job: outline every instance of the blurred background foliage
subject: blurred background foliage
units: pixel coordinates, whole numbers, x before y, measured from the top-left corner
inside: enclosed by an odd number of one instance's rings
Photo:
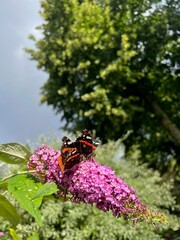
[[[18,203],[6,194],[11,200],[17,208],[22,219],[21,224],[18,224],[16,228],[16,234],[23,240],[37,233],[39,234],[39,238],[44,240],[48,239],[85,240],[94,239],[102,240],[117,239],[121,240],[148,239],[177,239],[178,235],[178,230],[180,222],[177,216],[176,216],[171,212],[179,207],[176,205],[175,200],[171,193],[173,186],[173,181],[164,181],[158,171],[148,168],[146,164],[139,164],[139,151],[135,150],[132,154],[134,160],[124,159],[124,155],[122,142],[120,140],[115,142],[111,141],[99,147],[96,158],[101,164],[110,166],[116,173],[119,177],[124,178],[125,182],[134,187],[142,201],[150,207],[148,208],[163,212],[167,216],[168,224],[166,225],[158,224],[155,226],[150,225],[147,223],[140,223],[133,227],[132,226],[132,222],[127,222],[122,219],[118,219],[112,216],[112,212],[106,213],[102,212],[94,207],[83,204],[75,204],[68,201],[63,203],[60,199],[47,200],[49,199],[44,200],[41,209],[43,221],[43,226],[39,227],[32,217],[20,207]],[[7,229],[10,227],[9,223],[0,219],[0,230],[6,231],[5,239],[12,239],[8,233]],[[59,149],[59,140],[55,137],[50,139],[49,145],[55,148]],[[40,138],[38,146],[41,146],[41,141],[44,143],[48,143],[49,136]],[[11,172],[16,170],[11,170]]]

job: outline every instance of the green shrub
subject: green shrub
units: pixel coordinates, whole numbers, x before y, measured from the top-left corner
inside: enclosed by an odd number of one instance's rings
[[[175,206],[175,200],[170,193],[173,186],[173,182],[165,182],[160,176],[158,172],[148,168],[146,164],[139,165],[138,160],[138,151],[136,151],[130,156],[128,161],[123,159],[123,149],[120,141],[114,142],[113,141],[99,147],[98,147],[96,159],[103,165],[107,165],[114,169],[119,177],[124,178],[127,183],[135,188],[142,201],[151,209],[165,213],[169,223],[166,225],[157,224],[156,226],[152,226],[146,223],[139,223],[134,227],[132,227],[132,223],[113,217],[111,213],[105,213],[98,210],[93,206],[89,206],[84,204],[74,204],[68,201],[64,202],[57,199],[44,201],[41,207],[43,222],[43,226],[40,227],[29,214],[19,207],[18,206],[19,212],[22,217],[22,223],[17,225],[16,232],[19,237],[23,240],[36,233],[38,233],[41,240],[48,240],[52,239],[57,240],[107,240],[111,239],[124,240],[145,240],[164,239],[167,233],[170,234],[170,229],[174,233],[178,230],[179,222],[178,218],[170,213]],[[9,226],[9,223],[0,219],[0,230],[6,231]],[[58,141],[56,140],[50,144],[56,148]],[[7,233],[5,239],[12,239]],[[169,235],[173,240],[173,235]],[[14,201],[15,205],[18,204]]]

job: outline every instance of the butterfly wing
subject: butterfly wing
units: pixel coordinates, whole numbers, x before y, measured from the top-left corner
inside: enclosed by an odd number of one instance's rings
[[[85,157],[85,158],[89,158],[93,156],[91,155],[94,155],[94,151],[95,151],[98,145],[98,143],[92,141],[92,139],[91,134],[89,130],[84,129],[82,132],[81,136],[76,139],[75,144],[76,147],[80,154],[81,155]]]
[[[84,129],[82,132],[81,136],[78,137],[75,142],[72,142],[68,137],[64,136],[62,139],[61,155],[58,159],[59,165],[62,172],[63,172],[66,170],[71,168],[85,159],[86,159],[90,158],[95,155],[95,150],[99,144],[100,143],[92,141],[92,139],[91,134],[89,130]]]
[[[62,172],[63,172],[68,169],[72,168],[72,167],[80,162],[80,155],[76,147],[75,146],[74,142],[73,142],[68,138],[65,135],[62,140],[61,155],[58,159],[59,165]]]

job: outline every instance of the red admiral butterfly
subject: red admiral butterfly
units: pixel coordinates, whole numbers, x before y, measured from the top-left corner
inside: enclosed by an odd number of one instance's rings
[[[93,141],[91,136],[90,131],[85,129],[84,131],[83,129],[81,136],[79,136],[73,143],[68,137],[64,136],[62,139],[61,155],[58,159],[59,165],[61,169],[62,172],[73,167],[75,165],[86,159],[91,158],[94,154],[95,156],[95,150],[99,143]]]

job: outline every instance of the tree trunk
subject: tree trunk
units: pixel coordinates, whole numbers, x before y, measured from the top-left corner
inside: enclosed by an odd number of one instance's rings
[[[157,102],[153,100],[151,96],[147,94],[143,94],[144,97],[148,104],[159,120],[162,125],[173,139],[180,148],[180,130],[170,119],[167,115],[161,108]]]

